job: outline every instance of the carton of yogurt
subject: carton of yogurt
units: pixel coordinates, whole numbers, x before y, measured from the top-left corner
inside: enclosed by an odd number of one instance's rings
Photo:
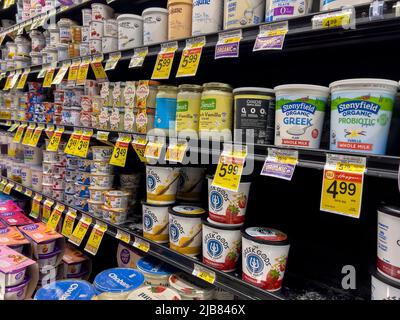
[[[10,226],[10,227],[1,228],[0,231],[0,245],[5,245],[20,253],[24,253],[27,256],[31,256],[31,250],[30,243],[18,229],[14,226]]]
[[[66,245],[64,254],[62,258],[62,262],[63,262],[62,266],[63,278],[72,277],[72,275],[76,275],[83,274],[82,280],[88,280],[92,270],[92,266],[91,259],[84,254],[82,252],[71,245]]]

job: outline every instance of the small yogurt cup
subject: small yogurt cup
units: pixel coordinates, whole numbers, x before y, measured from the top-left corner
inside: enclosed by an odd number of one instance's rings
[[[75,192],[78,197],[83,198],[89,198],[89,186],[87,185],[83,185],[79,183],[75,183]]]
[[[89,199],[87,200],[88,208],[88,212],[92,214],[96,217],[100,217],[99,218],[103,216],[102,205],[103,207],[103,202],[99,202],[93,201]]]
[[[47,266],[51,266],[55,267],[56,266],[57,258],[61,251],[59,248],[51,253],[40,255],[39,254],[38,262],[39,268],[42,269]]]
[[[44,286],[37,291],[34,298],[36,300],[92,300],[96,295],[95,291],[93,287],[89,282],[81,280],[63,280],[61,281],[57,281],[50,284]]]
[[[64,263],[66,266],[66,271],[67,275],[72,275],[79,274],[81,272],[82,266],[83,265],[82,262],[78,262],[69,264]]]
[[[65,192],[64,197],[64,201],[67,206],[73,206],[75,203],[75,195],[73,194],[66,194]]]
[[[146,165],[146,169],[147,201],[153,204],[171,204],[175,202],[179,177],[180,172],[178,167],[174,167],[163,165]]]
[[[64,200],[64,190],[59,190],[53,189],[52,194],[52,196],[55,200],[63,202]]]
[[[87,172],[87,173],[91,172],[90,167],[90,161],[85,159],[79,159],[78,162],[78,170],[82,172]]]
[[[112,223],[118,225],[125,223],[127,218],[127,210],[125,209],[116,209],[110,208],[104,205],[101,207],[103,214],[103,219]]]
[[[91,174],[87,172],[84,172],[78,171],[76,178],[76,182],[81,185],[85,185],[87,186],[91,185],[91,179],[90,181]]]
[[[111,189],[113,184],[114,176],[115,175],[104,175],[94,174],[90,174],[90,186],[98,187],[102,188],[106,188]]]
[[[74,170],[66,170],[65,175],[65,181],[70,181],[68,182],[74,181],[74,183],[76,179],[78,174],[78,171]]]
[[[74,197],[74,206],[81,210],[86,211],[88,211],[88,202],[87,204],[88,199],[86,198],[82,198],[80,197],[75,194]]]
[[[212,300],[214,295],[214,287],[205,283],[205,282],[198,279],[183,272],[182,272],[169,276],[169,287],[177,291],[183,300]]]
[[[109,161],[111,158],[113,150],[113,147],[111,146],[95,146],[91,147],[93,154],[93,160],[98,161]]]
[[[53,191],[53,184],[47,184],[43,183],[42,186],[42,193],[48,196],[51,196]]]
[[[128,295],[127,300],[178,300],[182,300],[180,296],[176,291],[166,287],[162,286],[144,286],[140,288],[133,291],[133,292]]]
[[[0,270],[0,274],[3,274],[3,276],[5,280],[5,286],[8,287],[16,286],[22,283],[24,280],[26,272],[26,267],[18,269],[16,269],[8,273],[2,273]]]
[[[26,276],[23,280],[22,282],[17,285],[5,288],[4,300],[24,300],[26,297],[26,292],[30,281],[30,277]]]
[[[126,209],[128,205],[128,197],[131,195],[127,192],[118,190],[109,190],[111,191],[107,191],[104,193],[105,199],[105,205],[111,208],[120,209]]]
[[[89,188],[89,192],[90,200],[96,202],[100,202],[104,203],[105,199],[104,194],[107,190],[110,190],[107,188],[102,188],[90,186]]]
[[[40,255],[45,255],[54,252],[55,248],[56,240],[47,240],[49,241],[42,242],[37,244],[36,249],[37,247],[37,254]]]
[[[165,286],[165,287],[169,286],[169,277],[174,273],[176,273],[176,269],[153,257],[149,256],[140,259],[137,263],[137,269],[144,274],[145,280],[144,284],[154,286]]]
[[[90,161],[90,172],[93,174],[104,174],[108,175],[113,173],[113,166],[108,163],[110,162],[106,161],[99,161],[94,160]]]
[[[43,162],[53,163],[57,163],[57,159],[56,161],[57,156],[57,152],[49,151],[43,151]]]
[[[73,194],[77,191],[76,190],[75,182],[71,181],[66,181],[65,183],[65,187],[64,192],[67,194]]]

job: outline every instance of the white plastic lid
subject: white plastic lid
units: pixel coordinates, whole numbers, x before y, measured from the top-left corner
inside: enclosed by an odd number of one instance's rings
[[[118,15],[117,20],[132,19],[143,20],[143,18],[141,16],[133,14],[123,14],[119,16]]]
[[[329,93],[329,88],[324,86],[315,85],[303,84],[287,84],[285,85],[281,85],[274,87],[274,91],[276,92],[282,90],[293,91],[298,92],[296,91],[307,90],[314,91],[318,91],[324,94],[328,95]]]
[[[363,88],[383,88],[394,91],[396,92],[399,86],[398,82],[392,80],[372,78],[357,78],[355,79],[348,79],[336,81],[330,84],[329,87],[331,90],[340,89],[346,88],[350,89]]]
[[[151,7],[146,9],[142,12],[142,16],[147,14],[154,13],[163,13],[168,14],[168,9],[156,7]]]
[[[181,300],[181,298],[179,294],[175,291],[169,288],[162,286],[145,286],[131,292],[129,295],[127,300]]]
[[[241,88],[236,88],[233,90],[233,94],[241,92],[246,92],[253,91],[257,92],[273,94],[275,93],[273,89],[260,87],[239,87]]]

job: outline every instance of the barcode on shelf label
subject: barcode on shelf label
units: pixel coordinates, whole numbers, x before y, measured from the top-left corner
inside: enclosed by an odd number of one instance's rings
[[[23,191],[23,187],[20,185],[16,185],[15,188],[16,191],[22,193]]]
[[[194,268],[192,274],[197,277],[213,285],[216,279],[216,275],[215,272],[212,271],[197,264],[194,264]]]
[[[115,69],[118,63],[118,62],[121,58],[121,52],[113,52],[115,53],[110,53],[109,58],[106,62],[106,64],[104,68],[105,71],[111,70]]]
[[[130,243],[130,234],[127,233],[119,229],[117,230],[116,239],[117,239],[124,242],[128,244]]]
[[[147,253],[149,251],[150,247],[150,243],[141,239],[137,237],[136,236],[133,245],[133,246],[142,251]]]
[[[3,192],[4,193],[8,195],[9,195],[12,189],[14,188],[15,184],[11,182],[10,182],[4,187]]]
[[[285,38],[288,31],[288,21],[280,22],[277,23],[264,25],[260,26],[260,31],[255,42],[254,46],[253,51],[270,50],[282,50]]]

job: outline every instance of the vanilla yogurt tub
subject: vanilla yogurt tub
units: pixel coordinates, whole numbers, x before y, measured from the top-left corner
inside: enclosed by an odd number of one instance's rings
[[[242,279],[267,291],[276,291],[281,289],[290,246],[287,235],[278,230],[260,227],[250,227],[242,230]]]
[[[171,288],[178,292],[182,299],[183,300],[212,300],[214,295],[214,287],[198,279],[183,272],[179,272],[181,273],[175,274],[170,276],[169,280],[169,284]]]
[[[133,269],[127,268],[114,268],[112,269],[108,269],[98,274],[95,278],[93,284],[95,291],[98,295],[98,300],[126,300],[129,294],[136,289],[143,285],[144,281],[144,275],[140,272]]]
[[[126,300],[146,300],[144,301],[151,300],[181,300],[180,296],[176,291],[171,289],[164,286],[145,286],[135,290],[131,293],[129,295]]]
[[[24,300],[26,296],[26,292],[30,281],[30,277],[28,276],[24,278],[23,277],[23,281],[17,285],[9,287],[5,287],[4,298],[4,300],[8,301],[11,300]]]
[[[201,195],[204,178],[205,172],[206,169],[201,167],[191,167],[185,166],[180,169],[180,177],[178,185],[177,200],[192,202],[199,202],[201,199]]]
[[[375,272],[371,277],[371,300],[400,300],[400,283],[394,281],[384,277],[379,272]]]
[[[93,286],[89,282],[81,280],[63,280],[59,281],[56,281],[42,287],[37,291],[35,295],[34,300],[90,300],[94,299],[96,295]]]
[[[312,5],[312,0],[266,0],[266,22],[271,22],[290,18],[296,16],[304,15],[310,12]]]
[[[329,88],[320,86],[299,84],[290,84],[275,87],[274,89],[276,96],[275,133],[275,145],[284,146],[292,146],[310,148],[319,148],[322,132],[326,105],[329,93]]]
[[[391,121],[395,95],[398,88],[398,83],[394,81],[382,79],[365,79],[349,79],[334,82],[330,84],[331,94],[331,114],[330,147],[331,150],[356,152],[378,154],[385,154],[388,135]]]
[[[201,253],[202,231],[202,218],[206,210],[196,206],[186,205],[177,205],[169,208],[169,244],[170,248],[180,253],[191,256],[195,256]]]
[[[140,259],[137,263],[137,269],[142,272],[145,278],[144,285],[158,286],[162,286],[169,287],[169,279],[172,274],[176,272],[174,268],[155,258],[150,256],[145,257]]]
[[[169,204],[165,205],[150,204],[142,200],[143,222],[143,236],[148,239],[154,241],[158,243],[168,243],[169,239],[169,231],[168,227],[169,225],[169,213],[168,209],[170,205]]]
[[[241,0],[224,0],[224,30],[228,29],[239,28],[259,24],[264,21],[265,9],[265,0],[249,0],[245,1]]]
[[[241,235],[240,226],[232,226],[214,223],[208,218],[207,220],[203,220],[202,238],[203,258],[203,263],[222,271],[227,272],[233,272],[237,267],[241,249]]]
[[[174,167],[163,165],[146,165],[146,175],[147,197],[147,202],[151,204],[171,204],[175,202],[180,172],[178,167]]]

